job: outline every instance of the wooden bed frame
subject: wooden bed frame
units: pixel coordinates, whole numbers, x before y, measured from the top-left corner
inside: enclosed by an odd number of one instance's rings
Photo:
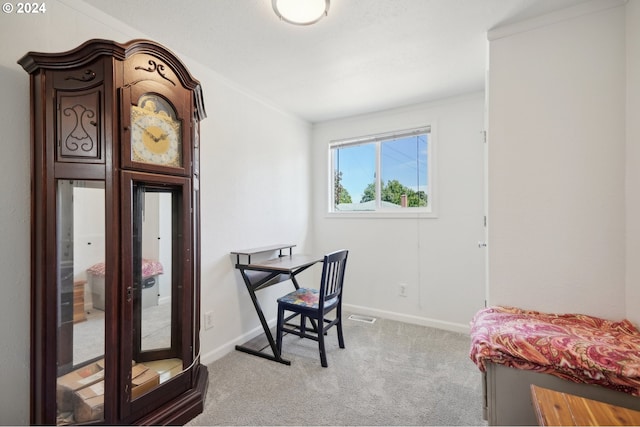
[[[571,382],[549,374],[517,369],[487,361],[486,365],[487,369],[483,376],[483,414],[489,425],[537,425],[537,421],[532,404],[530,386],[532,384],[558,391],[572,394],[640,411],[640,398],[632,395],[595,385]]]

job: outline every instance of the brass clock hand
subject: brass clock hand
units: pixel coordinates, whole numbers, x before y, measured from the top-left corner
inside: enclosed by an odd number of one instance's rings
[[[144,132],[153,140],[155,141],[153,142],[159,142],[156,139],[155,135],[152,133],[146,128],[144,128]]]
[[[156,140],[156,142],[158,142],[167,138],[168,138],[168,134],[166,133],[162,133]]]
[[[145,134],[156,142],[155,140],[155,136],[145,127],[136,122],[136,123],[133,124],[141,129],[142,129]]]
[[[168,137],[169,136],[165,133],[162,133],[161,135],[157,137],[146,128],[143,128],[144,132],[156,143]]]

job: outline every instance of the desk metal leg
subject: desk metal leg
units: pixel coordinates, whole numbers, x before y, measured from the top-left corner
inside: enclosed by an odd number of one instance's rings
[[[296,290],[298,290],[300,287],[295,277],[295,274],[292,274],[290,278]]]
[[[241,269],[241,273],[254,306],[272,351],[273,355],[249,348],[245,346],[236,345],[236,350],[271,360],[288,365],[292,364],[289,360],[283,359],[277,349],[276,343],[270,331],[269,327],[255,293],[254,289],[258,288],[271,280],[275,279],[280,274],[275,274],[253,285],[243,269]]]

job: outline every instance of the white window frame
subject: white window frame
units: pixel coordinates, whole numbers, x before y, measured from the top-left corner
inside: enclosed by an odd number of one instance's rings
[[[432,124],[418,127],[358,137],[332,140],[328,144],[328,191],[326,216],[330,218],[367,218],[437,218],[436,208],[437,204],[436,192],[437,186],[436,180],[437,150],[436,125]],[[427,147],[427,195],[428,205],[424,207],[413,207],[398,209],[382,208],[381,203],[381,194],[380,181],[376,179],[376,210],[364,211],[336,211],[334,205],[334,190],[335,186],[334,165],[334,148],[375,143],[376,157],[376,176],[379,176],[381,168],[381,158],[380,151],[381,143],[392,139],[421,134],[428,133],[429,137]]]

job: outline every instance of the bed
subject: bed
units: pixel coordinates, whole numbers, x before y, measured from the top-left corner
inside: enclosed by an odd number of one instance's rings
[[[142,308],[158,305],[159,301],[159,289],[158,276],[163,273],[163,267],[161,263],[155,260],[147,259],[142,259]],[[104,311],[105,307],[105,278],[106,266],[104,262],[100,262],[87,269],[87,282],[91,293],[92,307]]]
[[[490,425],[532,425],[536,423],[530,396],[530,385],[535,384],[540,386],[634,409],[640,410],[640,332],[628,319],[617,322],[581,314],[551,314],[511,307],[488,307],[476,313],[471,323],[471,339],[470,358],[484,374],[483,381],[485,418]]]

